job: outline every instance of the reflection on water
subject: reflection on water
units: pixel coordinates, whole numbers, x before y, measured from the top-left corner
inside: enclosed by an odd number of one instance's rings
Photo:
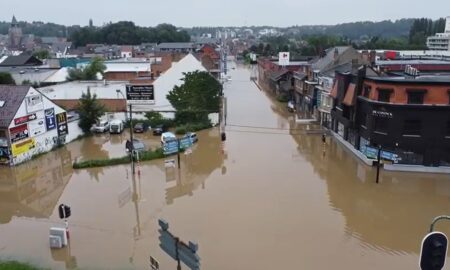
[[[421,239],[426,233],[433,217],[450,213],[450,180],[448,176],[416,173],[404,173],[381,171],[380,185],[375,184],[376,170],[360,162],[333,139],[327,139],[327,145],[323,146],[321,136],[317,135],[292,135],[298,146],[297,151],[312,164],[315,171],[320,177],[326,181],[331,207],[342,213],[346,221],[346,233],[364,242],[366,247],[378,249],[379,248],[394,252],[418,253]],[[293,129],[298,129],[297,125],[291,123]],[[449,233],[450,229],[441,228]]]
[[[70,178],[72,174],[72,164],[71,153],[64,147],[19,166],[11,168],[4,167],[0,167],[0,224],[8,223],[13,216],[24,217],[48,218],[52,213],[55,206]]]
[[[226,169],[223,169],[222,165],[224,160],[224,155],[221,150],[221,145],[219,133],[217,129],[211,129],[213,130],[200,132],[198,135],[199,143],[195,144],[192,149],[192,153],[188,155],[181,154],[181,171],[176,168],[165,168],[166,178],[168,187],[166,189],[166,200],[167,204],[172,204],[175,199],[180,197],[193,195],[193,191],[200,187],[205,190],[206,181],[212,172],[221,167],[222,174],[225,174]],[[176,156],[167,158],[176,160]]]

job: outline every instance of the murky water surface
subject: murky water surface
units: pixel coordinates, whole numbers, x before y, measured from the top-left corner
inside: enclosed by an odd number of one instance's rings
[[[123,156],[128,132],[121,135],[100,135],[73,143],[59,150],[15,168],[0,168],[0,258],[16,259],[55,269],[149,269],[149,255],[158,258],[161,269],[176,269],[176,265],[159,247],[157,219],[164,218],[169,222],[171,231],[185,241],[194,240],[198,242],[202,269],[226,270],[273,269],[417,269],[420,244],[433,217],[450,212],[450,177],[443,175],[381,172],[381,184],[375,184],[375,170],[360,163],[337,143],[329,139],[324,147],[320,135],[308,134],[312,130],[318,130],[317,126],[296,125],[282,104],[273,101],[249,81],[250,71],[242,66],[232,71],[233,81],[227,83],[225,92],[228,99],[227,137],[224,154],[217,129],[199,133],[199,142],[189,156],[181,155],[181,171],[165,168],[163,160],[140,163],[140,176],[132,177],[129,166],[121,166],[75,171],[70,166],[74,160]],[[71,206],[73,215],[70,219],[70,248],[52,252],[48,246],[48,227],[61,225],[56,208],[61,202]],[[151,147],[158,147],[159,139],[150,133],[137,135]],[[450,224],[444,222],[436,227],[450,234]]]

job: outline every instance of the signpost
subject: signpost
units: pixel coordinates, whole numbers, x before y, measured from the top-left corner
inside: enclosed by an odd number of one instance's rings
[[[126,88],[126,96],[128,104],[139,105],[150,105],[155,104],[154,91],[154,86],[152,85],[127,85]]]
[[[200,258],[197,253],[198,249],[198,244],[191,242],[187,244],[182,241],[171,233],[169,231],[169,224],[161,218],[158,222],[160,226],[159,232],[160,234],[159,238],[160,242],[160,247],[171,257],[178,262],[177,270],[181,270],[181,266],[180,262],[182,262],[192,270],[200,270]]]

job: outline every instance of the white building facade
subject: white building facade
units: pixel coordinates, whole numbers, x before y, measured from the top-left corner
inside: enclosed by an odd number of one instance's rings
[[[69,123],[66,111],[52,102],[37,90],[32,87],[27,88],[21,87],[21,91],[25,91],[21,97],[21,101],[18,101],[16,107],[9,107],[5,104],[14,101],[6,100],[4,106],[0,107],[0,111],[3,109],[7,113],[13,112],[10,109],[16,110],[15,114],[9,114],[9,119],[5,118],[1,120],[10,121],[9,125],[2,127],[2,139],[4,143],[2,150],[3,163],[9,162],[9,165],[16,165],[24,162],[38,154],[47,152],[64,143],[74,138],[68,138],[69,134]],[[5,89],[0,88],[0,92]]]
[[[449,51],[450,51],[450,16],[446,18],[446,24],[444,33],[438,33],[434,36],[431,36],[427,38],[427,46],[430,50]]]

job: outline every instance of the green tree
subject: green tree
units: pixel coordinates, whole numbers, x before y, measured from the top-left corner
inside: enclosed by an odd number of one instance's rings
[[[97,74],[99,73],[103,76],[105,69],[106,71],[106,67],[103,62],[103,59],[99,57],[96,57],[91,60],[90,64],[83,69],[70,69],[69,72],[67,79],[70,81],[79,80],[97,80]]]
[[[78,112],[80,117],[79,126],[84,133],[89,133],[91,128],[99,119],[105,112],[105,107],[98,102],[96,94],[92,95],[89,86],[86,93],[83,93],[78,106]]]
[[[41,60],[50,58],[50,55],[48,50],[42,49],[44,50],[35,51],[37,52],[33,53],[33,57],[34,56],[38,58],[41,59]]]
[[[220,97],[222,89],[222,85],[207,72],[201,71],[196,71],[194,72],[185,73],[183,79],[184,83],[179,86],[175,86],[173,90],[171,90],[167,96],[167,98],[172,105],[177,111],[175,116],[177,123],[181,124],[192,123],[209,123],[208,114],[219,111],[220,101]]]
[[[0,72],[0,84],[14,85],[16,84],[13,78],[10,73],[4,72]]]

